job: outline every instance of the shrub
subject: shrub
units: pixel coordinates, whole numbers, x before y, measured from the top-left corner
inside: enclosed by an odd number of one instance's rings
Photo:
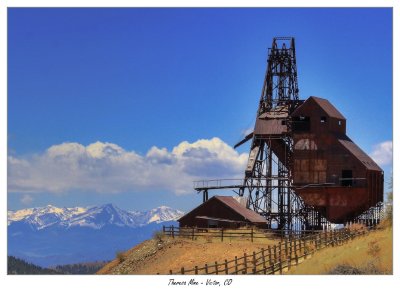
[[[162,242],[164,237],[164,233],[161,231],[155,231],[153,234],[153,239],[154,239],[158,242]]]
[[[373,257],[374,260],[379,261],[379,258],[381,249],[379,245],[377,240],[376,239],[368,243],[368,247],[367,254]]]
[[[213,235],[210,233],[204,236],[207,243],[211,243],[212,241]]]
[[[120,263],[124,262],[126,258],[124,252],[120,251],[119,250],[116,254],[116,258],[118,259],[119,263]]]
[[[335,275],[361,275],[366,274],[361,270],[359,269],[346,264],[342,264],[344,265],[339,265],[332,269],[328,274]]]

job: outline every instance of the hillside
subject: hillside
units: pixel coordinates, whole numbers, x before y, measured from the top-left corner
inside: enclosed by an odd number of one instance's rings
[[[60,274],[60,273],[54,270],[49,269],[40,267],[33,264],[27,262],[23,260],[12,256],[8,256],[7,271],[8,275],[14,274],[12,275],[19,274]]]
[[[258,251],[268,246],[276,244],[278,240],[268,239],[262,239],[262,241],[256,241],[252,243],[249,239],[234,239],[222,242],[218,238],[214,238],[211,243],[208,239],[200,238],[194,240],[178,238],[163,237],[163,241],[159,242],[155,239],[148,240],[123,253],[118,254],[116,259],[115,259],[100,270],[97,274],[168,274],[170,269],[176,271],[181,269],[181,267],[190,268],[196,265],[201,266],[207,263],[218,261],[220,262],[231,258],[243,256],[243,253],[250,253],[254,251]]]
[[[231,260],[236,256],[240,257],[245,253],[250,254],[278,243],[278,240],[264,239],[253,243],[245,239],[220,242],[217,238],[210,242],[205,239],[190,240],[188,239],[164,237],[162,243],[154,239],[148,240],[124,253],[117,254],[117,258],[102,268],[97,274],[168,274],[171,269],[174,273],[182,268],[188,269],[206,264],[213,265],[215,261],[222,262],[226,259]],[[318,251],[310,258],[290,270],[287,274],[377,274],[392,274],[392,228],[386,228],[374,231],[365,236],[356,238],[341,246],[331,247]]]
[[[106,265],[107,262],[90,262],[86,263],[72,264],[62,265],[58,265],[54,267],[51,267],[50,269],[63,274],[94,274],[105,265]]]
[[[332,248],[328,248],[321,250],[316,253],[309,259],[305,261],[301,264],[291,269],[287,274],[305,275],[318,274],[393,274],[393,231],[391,227],[383,228],[371,232],[366,236],[356,238],[344,245]]]

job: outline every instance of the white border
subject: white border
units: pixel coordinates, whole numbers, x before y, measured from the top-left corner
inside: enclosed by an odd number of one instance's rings
[[[151,287],[155,288],[168,289],[168,280],[172,276],[36,276],[7,276],[6,255],[6,220],[7,206],[6,202],[7,192],[6,160],[7,154],[7,93],[7,52],[6,48],[7,38],[7,7],[14,7],[393,7],[394,28],[394,54],[393,58],[394,64],[393,80],[399,80],[398,75],[399,59],[396,54],[400,49],[398,41],[398,30],[399,1],[377,0],[346,0],[302,1],[296,0],[264,1],[230,1],[226,0],[182,1],[168,1],[164,0],[152,1],[91,1],[87,0],[53,1],[14,0],[0,1],[0,64],[2,64],[0,72],[0,119],[0,158],[2,162],[0,168],[0,181],[2,198],[1,203],[1,214],[4,220],[1,226],[1,286],[7,290],[19,290],[23,288],[31,290],[75,289],[82,290],[113,290],[117,288],[121,290],[138,290]],[[284,290],[288,289],[303,290],[346,289],[355,288],[364,290],[395,289],[395,283],[399,283],[398,258],[398,249],[394,249],[394,276],[258,276],[232,276],[234,282],[231,287],[221,287],[217,289],[242,290],[249,287],[260,287],[270,289]],[[395,147],[393,171],[397,175],[397,162],[400,157]],[[398,124],[399,120],[394,109],[393,112],[394,121],[393,128],[395,133],[399,130]],[[397,96],[399,86],[394,81],[393,96]],[[398,244],[397,226],[395,227],[394,248]],[[393,108],[399,108],[398,100],[393,97]],[[393,135],[394,148],[398,143],[398,134]],[[394,221],[397,222],[399,218],[395,206]],[[394,176],[394,191],[396,191],[397,176]],[[170,287],[174,289],[181,289],[189,287]],[[216,277],[218,281],[227,277]],[[215,289],[210,286],[203,289]],[[184,280],[190,277],[184,275]],[[198,289],[204,287],[192,287]],[[179,279],[178,275],[173,277]]]

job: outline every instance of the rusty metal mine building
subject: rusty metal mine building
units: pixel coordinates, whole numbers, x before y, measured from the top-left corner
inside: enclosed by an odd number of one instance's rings
[[[210,228],[215,227],[232,228],[236,228],[249,225],[254,225],[260,228],[264,228],[266,224],[266,219],[248,208],[233,197],[227,196],[213,196],[213,197],[183,216],[178,221],[180,226]]]
[[[243,179],[237,180],[232,179],[226,180],[196,181],[193,189],[203,193],[203,202],[207,202],[209,190],[232,189],[241,197],[246,199],[248,210],[265,218],[265,227],[283,229],[320,229],[330,227],[331,223],[342,224],[358,221],[369,225],[379,223],[382,214],[383,190],[383,170],[346,135],[346,118],[326,99],[312,96],[305,100],[300,99],[297,78],[297,70],[294,38],[290,37],[273,38],[272,46],[268,51],[267,68],[256,117],[254,130],[235,146],[235,148],[251,140],[249,156]],[[222,221],[225,215],[212,214]]]
[[[376,205],[379,201],[383,201],[383,173],[381,168],[346,135],[346,120],[342,115],[328,100],[311,96],[291,114],[293,121],[294,160],[293,183],[296,187],[296,192],[304,201],[308,205],[314,206],[328,221],[336,223],[343,223],[359,215],[363,212]]]

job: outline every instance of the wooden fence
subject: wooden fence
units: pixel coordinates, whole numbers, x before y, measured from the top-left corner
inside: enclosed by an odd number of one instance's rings
[[[223,241],[228,238],[245,238],[250,239],[253,243],[254,239],[259,239],[266,238],[275,239],[279,237],[283,240],[286,238],[292,239],[295,238],[300,238],[321,233],[324,231],[310,230],[274,230],[270,229],[266,230],[258,229],[256,230],[252,228],[248,229],[235,229],[213,228],[199,228],[195,227],[191,228],[169,226],[171,227],[163,226],[163,232],[164,234],[173,238],[178,237],[188,238],[193,240],[199,237],[217,238]]]
[[[169,274],[212,274],[216,275],[221,274],[281,274],[289,269],[293,266],[297,265],[317,251],[326,247],[341,245],[357,236],[366,234],[366,229],[358,230],[352,230],[346,229],[326,231],[306,236],[295,236],[289,237],[273,246],[269,246],[265,249],[261,249],[261,251],[255,252],[249,254],[245,253],[242,257],[236,257],[231,260],[225,260],[219,263],[216,261],[212,264],[206,264],[202,267],[195,266],[193,269],[186,269],[183,267],[178,271],[173,272],[171,269]]]

